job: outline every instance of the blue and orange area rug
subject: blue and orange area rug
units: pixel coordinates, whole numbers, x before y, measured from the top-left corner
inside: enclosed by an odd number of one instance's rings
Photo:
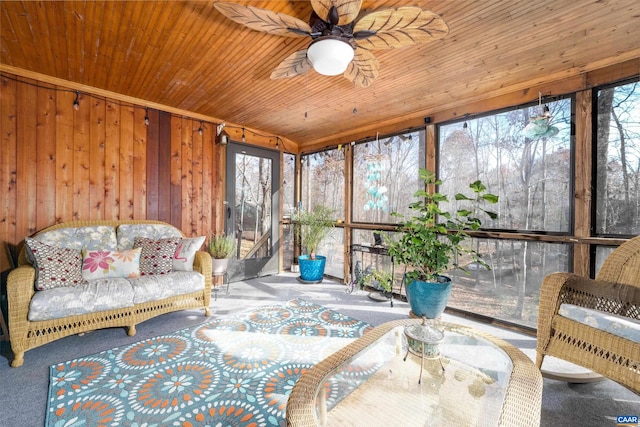
[[[370,330],[370,325],[325,307],[296,298],[282,305],[269,305],[236,317],[223,318],[201,325],[67,362],[51,366],[46,426],[66,427],[81,426],[247,426],[285,426],[286,401],[297,379],[312,366]],[[338,399],[348,390],[333,390],[328,399]]]

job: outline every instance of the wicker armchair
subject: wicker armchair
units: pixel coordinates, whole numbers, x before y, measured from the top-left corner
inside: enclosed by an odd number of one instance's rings
[[[567,318],[558,313],[561,304],[567,303],[625,317],[635,321],[640,321],[640,235],[626,242],[611,253],[604,263],[596,279],[584,278],[571,273],[553,273],[547,276],[542,283],[538,319],[536,365],[541,368],[544,356],[549,355],[574,363],[619,383],[635,392],[640,394],[640,343],[621,337]]]

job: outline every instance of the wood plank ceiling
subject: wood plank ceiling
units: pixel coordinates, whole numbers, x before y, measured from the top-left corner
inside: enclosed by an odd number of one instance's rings
[[[637,0],[597,1],[519,0],[499,1],[453,0],[427,1],[364,1],[362,11],[413,4],[441,15],[451,29],[446,38],[421,45],[373,52],[380,63],[380,75],[369,88],[358,88],[341,76],[325,77],[312,70],[303,76],[280,80],[270,80],[271,71],[289,54],[307,47],[309,39],[277,36],[250,30],[220,15],[209,1],[5,1],[0,1],[0,64],[50,76],[190,112],[287,139],[301,149],[351,141],[367,135],[473,102],[575,76],[609,65],[640,58],[640,4]],[[240,3],[289,14],[307,22],[312,9],[306,1],[244,1]]]

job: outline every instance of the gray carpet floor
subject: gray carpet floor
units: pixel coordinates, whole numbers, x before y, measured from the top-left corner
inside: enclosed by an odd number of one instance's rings
[[[71,336],[26,352],[24,365],[18,369],[9,367],[12,355],[8,341],[0,343],[0,427],[40,426],[44,424],[48,388],[49,366],[75,358],[88,355],[202,323],[217,318],[233,315],[262,305],[280,303],[299,297],[318,303],[374,325],[408,316],[409,308],[407,303],[395,300],[393,308],[388,302],[374,302],[364,290],[346,294],[344,285],[326,280],[320,284],[300,284],[292,273],[240,282],[231,283],[228,295],[224,290],[217,292],[217,300],[212,299],[212,317],[205,318],[202,310],[189,310],[163,315],[138,325],[136,337],[129,337],[122,328],[99,330],[79,336]],[[570,384],[545,378],[542,405],[542,426],[585,427],[616,426],[616,415],[640,415],[640,396],[610,380],[586,384]],[[474,327],[504,339],[519,348],[533,360],[535,359],[535,338],[527,335],[444,313],[443,320]],[[543,368],[555,371],[585,372],[581,368],[547,357]]]

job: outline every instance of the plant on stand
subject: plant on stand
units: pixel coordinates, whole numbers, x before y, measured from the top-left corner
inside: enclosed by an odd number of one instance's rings
[[[326,261],[326,257],[317,254],[316,252],[321,242],[328,236],[335,224],[335,221],[333,217],[334,211],[323,205],[316,205],[311,210],[298,212],[293,216],[294,230],[304,252],[303,254],[298,257],[298,261],[300,268],[300,280],[304,282],[311,282],[313,283],[322,281]]]
[[[444,311],[451,289],[451,279],[442,275],[452,267],[466,271],[457,261],[461,255],[468,255],[472,260],[489,269],[489,265],[484,262],[476,250],[463,244],[470,236],[467,231],[480,229],[482,224],[477,215],[482,213],[493,219],[497,219],[497,214],[482,208],[481,204],[485,203],[496,204],[499,196],[489,193],[481,181],[475,181],[468,186],[473,192],[473,196],[469,197],[461,193],[455,195],[455,200],[471,202],[473,209],[460,209],[454,212],[444,211],[438,204],[448,202],[447,196],[435,191],[418,190],[414,195],[417,200],[408,206],[413,215],[407,218],[397,213],[392,214],[405,220],[398,230],[403,233],[398,240],[389,242],[389,253],[396,265],[404,264],[408,269],[405,275],[407,298],[411,306],[412,315],[419,317],[436,318]],[[420,177],[427,188],[443,184],[435,174],[424,168],[420,168]]]
[[[377,270],[375,269],[362,277],[362,285],[373,288],[379,291],[379,299],[372,294],[369,297],[377,301],[388,300],[392,298],[393,278],[392,273],[386,270]],[[393,302],[391,302],[391,306],[393,307]]]
[[[215,275],[221,275],[227,272],[229,259],[233,255],[234,247],[234,241],[232,237],[224,234],[211,234],[208,245],[208,251],[212,258],[212,273]]]

